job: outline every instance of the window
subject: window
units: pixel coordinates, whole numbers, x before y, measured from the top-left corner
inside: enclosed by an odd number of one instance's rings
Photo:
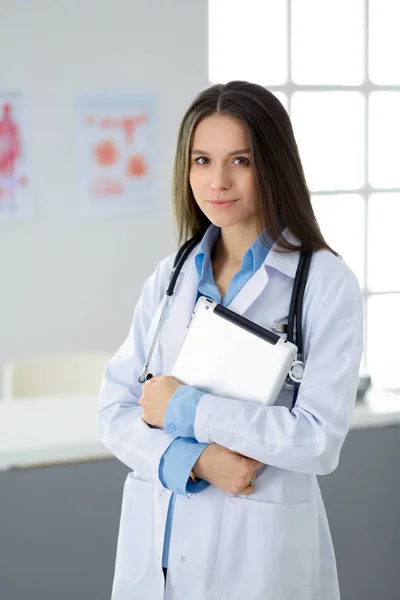
[[[276,94],[290,114],[316,215],[327,242],[340,253],[355,273],[363,291],[366,319],[364,367],[371,375],[375,386],[387,389],[400,388],[400,371],[397,365],[396,341],[400,336],[400,271],[397,263],[400,213],[400,37],[397,32],[400,21],[400,0],[246,0],[209,0],[209,77],[211,83],[243,78],[263,85]],[[386,338],[386,351],[382,352],[382,338]]]

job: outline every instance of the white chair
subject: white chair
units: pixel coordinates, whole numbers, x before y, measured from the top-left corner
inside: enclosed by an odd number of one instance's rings
[[[111,354],[101,353],[96,353],[78,354],[65,354],[37,357],[26,360],[5,363],[3,369],[3,400],[13,400],[23,397],[39,397],[53,395],[90,395],[99,393],[103,371],[106,365],[111,358]]]

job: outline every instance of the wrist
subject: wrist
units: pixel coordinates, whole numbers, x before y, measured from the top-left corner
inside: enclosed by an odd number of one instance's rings
[[[188,482],[191,483],[196,483],[200,478],[195,474],[193,470],[192,470],[189,475]]]
[[[205,474],[207,469],[207,465],[209,460],[210,448],[213,444],[209,444],[205,449],[200,455],[198,459],[191,470],[198,479],[206,479]]]

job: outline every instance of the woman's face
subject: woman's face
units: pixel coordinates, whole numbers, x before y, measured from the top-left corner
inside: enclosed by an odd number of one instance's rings
[[[239,222],[254,225],[256,220],[256,199],[254,175],[254,167],[251,161],[249,144],[245,127],[239,120],[229,116],[215,113],[201,121],[197,126],[194,133],[190,161],[190,173],[189,178],[194,197],[199,207],[212,223],[219,227],[231,227]],[[229,203],[220,203],[223,201],[232,201]]]

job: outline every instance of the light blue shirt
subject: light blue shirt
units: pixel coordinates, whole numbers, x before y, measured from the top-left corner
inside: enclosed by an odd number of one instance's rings
[[[168,404],[165,417],[164,429],[176,437],[161,459],[159,472],[161,481],[165,487],[173,492],[169,506],[165,533],[162,566],[167,568],[173,514],[176,500],[176,494],[198,493],[204,490],[209,484],[203,480],[193,483],[189,477],[190,472],[201,454],[209,444],[199,444],[194,438],[194,425],[197,406],[204,393],[194,387],[181,385],[171,398]],[[239,271],[234,275],[223,299],[214,281],[211,258],[211,254],[213,247],[220,235],[220,228],[210,225],[203,237],[194,260],[199,277],[197,298],[202,295],[226,307],[230,304],[245,284],[263,264],[270,248],[263,243],[260,236],[257,238],[243,257]]]

